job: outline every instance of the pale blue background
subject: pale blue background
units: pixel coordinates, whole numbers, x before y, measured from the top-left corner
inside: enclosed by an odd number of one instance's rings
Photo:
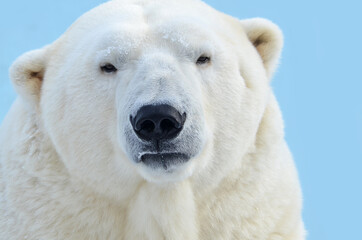
[[[362,5],[356,1],[344,0],[337,3],[332,1],[279,1],[261,0],[257,1],[205,0],[211,5],[220,10],[239,18],[262,17],[271,19],[281,27],[285,36],[285,44],[280,67],[272,83],[281,106],[286,124],[286,137],[294,156],[299,172],[304,195],[304,209],[303,213],[310,240],[355,240],[362,239],[362,190],[362,73],[361,49],[362,41]],[[38,48],[55,40],[81,14],[102,2],[98,0],[79,1],[71,0],[54,1],[38,0],[1,1],[0,13],[0,122],[2,120],[16,96],[8,80],[8,68],[15,58],[26,51]]]

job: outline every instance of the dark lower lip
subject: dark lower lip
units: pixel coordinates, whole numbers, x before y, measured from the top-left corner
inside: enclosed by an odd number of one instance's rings
[[[161,168],[161,167],[166,170],[170,168],[172,166],[181,164],[187,162],[190,158],[187,154],[181,153],[145,153],[147,154],[143,154],[140,158],[140,161],[146,165],[153,168]]]

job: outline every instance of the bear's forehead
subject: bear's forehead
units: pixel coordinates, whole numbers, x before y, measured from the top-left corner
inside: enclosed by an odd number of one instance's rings
[[[131,47],[138,43],[154,41],[160,43],[162,40],[185,46],[194,44],[199,45],[204,42],[211,43],[214,33],[208,29],[204,27],[202,23],[199,22],[195,24],[184,19],[174,19],[169,21],[155,24],[141,23],[112,23],[106,28],[101,29],[95,36],[99,41],[102,44],[108,45],[121,44],[125,47]]]
[[[219,14],[214,10],[200,1],[196,0],[177,1],[175,0],[149,0],[145,1],[141,0],[114,0],[96,7],[79,18],[69,29],[67,33],[69,35],[73,34],[78,35],[85,36],[89,33],[102,31],[113,30],[122,31],[121,28],[124,29],[123,33],[138,32],[142,32],[145,34],[151,32],[167,37],[171,35],[183,35],[191,33],[195,35],[206,35],[205,32],[218,29],[225,31],[224,26],[220,26],[222,21],[218,18]]]
[[[69,54],[79,53],[81,49],[91,54],[93,51],[102,52],[102,56],[111,56],[111,52],[116,50],[126,56],[130,56],[129,53],[140,54],[140,48],[143,52],[149,49],[165,47],[174,49],[177,53],[189,55],[195,50],[199,52],[213,52],[213,49],[219,48],[223,45],[222,42],[232,39],[238,39],[239,35],[223,15],[200,1],[196,0],[187,0],[183,1],[173,0],[113,0],[95,8],[81,16],[57,41],[52,47],[58,54],[56,59],[68,58]],[[61,53],[56,49],[62,49]]]

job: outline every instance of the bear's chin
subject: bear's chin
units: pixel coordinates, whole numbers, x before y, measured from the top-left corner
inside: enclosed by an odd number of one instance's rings
[[[173,183],[182,181],[188,178],[193,174],[194,170],[194,164],[191,158],[189,161],[179,164],[172,165],[167,168],[159,167],[153,167],[145,164],[141,162],[137,164],[137,169],[139,174],[147,181],[152,183],[161,184]]]

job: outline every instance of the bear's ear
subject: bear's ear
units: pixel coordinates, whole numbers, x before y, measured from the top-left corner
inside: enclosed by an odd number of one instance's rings
[[[37,110],[40,99],[40,95],[45,69],[47,47],[40,49],[31,51],[24,54],[17,58],[10,68],[10,79],[11,79],[16,92],[19,94],[22,99],[32,110]]]
[[[277,25],[268,20],[260,18],[253,18],[241,21],[243,28],[248,38],[255,47],[261,57],[268,76],[270,78],[274,72],[277,66],[283,45],[283,36],[281,31]]]

